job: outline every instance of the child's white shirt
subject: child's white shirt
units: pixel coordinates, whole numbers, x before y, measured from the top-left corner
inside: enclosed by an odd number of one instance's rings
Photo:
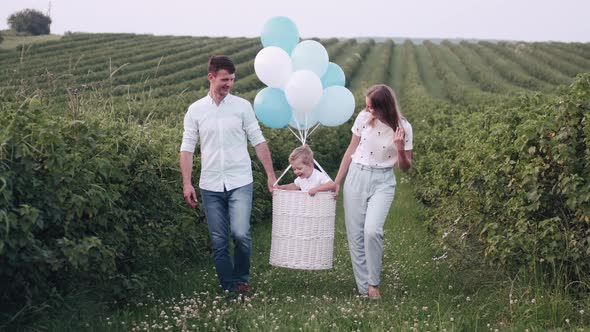
[[[302,191],[306,192],[313,188],[326,183],[332,181],[328,176],[328,175],[316,169],[315,168],[309,178],[305,178],[297,177],[294,181],[295,185],[297,185],[300,189]]]

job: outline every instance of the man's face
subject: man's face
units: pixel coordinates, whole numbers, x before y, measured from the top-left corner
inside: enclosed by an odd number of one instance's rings
[[[219,96],[224,97],[228,94],[235,81],[235,74],[230,74],[226,69],[222,69],[214,73],[208,73],[208,79],[210,83],[210,88],[212,92]]]

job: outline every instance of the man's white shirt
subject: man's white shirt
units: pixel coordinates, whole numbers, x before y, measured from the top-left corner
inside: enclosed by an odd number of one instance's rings
[[[199,188],[206,190],[220,192],[237,188],[253,182],[251,162],[247,147],[248,140],[253,147],[265,141],[251,104],[245,99],[229,94],[223,100],[218,106],[209,94],[190,105],[184,117],[184,130],[182,144],[179,150],[194,153],[196,145],[200,142],[201,175],[200,173]]]

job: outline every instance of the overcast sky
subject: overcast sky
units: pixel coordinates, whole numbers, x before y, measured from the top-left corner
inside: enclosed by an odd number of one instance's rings
[[[158,35],[172,35],[250,37],[259,37],[265,21],[274,16],[287,16],[296,24],[302,38],[321,37],[397,37],[420,38],[464,38],[538,41],[590,42],[590,0],[367,0],[183,0],[102,0],[98,1],[72,0],[0,0],[0,29],[6,29],[8,15],[25,8],[34,8],[46,13],[49,8],[52,21],[51,33],[62,34],[66,31],[79,32],[115,32],[148,33]]]

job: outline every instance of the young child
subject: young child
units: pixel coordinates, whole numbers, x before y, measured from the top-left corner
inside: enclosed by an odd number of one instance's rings
[[[289,162],[294,172],[297,177],[293,183],[278,186],[277,189],[290,190],[299,190],[308,192],[309,196],[314,196],[317,192],[324,191],[333,191],[335,187],[335,183],[328,177],[328,175],[315,169],[313,160],[313,153],[308,145],[302,145],[302,146],[295,148],[289,156]]]

